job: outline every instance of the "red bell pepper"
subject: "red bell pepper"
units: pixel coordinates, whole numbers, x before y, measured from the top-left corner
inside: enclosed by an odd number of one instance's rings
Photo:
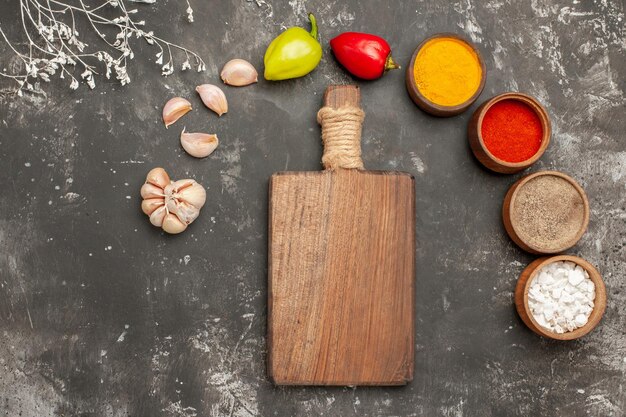
[[[367,80],[373,80],[381,77],[387,70],[401,68],[392,59],[390,45],[382,38],[372,34],[353,32],[345,32],[332,39],[330,43],[331,48],[336,58],[345,69],[353,75],[359,78]]]

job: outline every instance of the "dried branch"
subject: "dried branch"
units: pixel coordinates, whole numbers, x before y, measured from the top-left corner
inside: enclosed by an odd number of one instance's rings
[[[192,60],[198,72],[206,70],[206,64],[197,53],[156,36],[153,31],[144,31],[145,21],[133,18],[139,9],[127,9],[127,2],[152,4],[157,0],[77,0],[68,5],[69,0],[19,0],[20,11],[19,17],[27,46],[22,50],[17,47],[18,43],[11,40],[0,24],[0,42],[4,42],[19,60],[14,70],[1,69],[0,77],[12,79],[16,83],[14,93],[20,96],[26,91],[35,92],[34,84],[41,82],[49,82],[52,76],[58,75],[59,79],[70,79],[69,87],[76,90],[80,85],[79,78],[93,90],[97,75],[110,79],[112,75],[123,85],[131,82],[127,69],[128,62],[135,57],[131,40],[140,38],[158,49],[155,62],[161,67],[162,76],[166,76],[174,73],[174,59],[173,50],[184,54],[185,60],[180,67],[182,71],[190,69]],[[86,18],[92,31],[88,34],[100,40],[103,46],[93,49],[80,37],[76,27],[76,18]],[[187,0],[187,20],[193,23],[193,9]],[[111,10],[119,11],[119,16],[111,19],[103,16]],[[114,39],[109,38],[110,34],[115,34]]]

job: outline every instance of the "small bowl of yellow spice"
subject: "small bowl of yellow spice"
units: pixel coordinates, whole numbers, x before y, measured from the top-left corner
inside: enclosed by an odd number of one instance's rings
[[[478,50],[470,41],[458,35],[450,33],[440,33],[427,38],[416,48],[406,72],[406,84],[409,94],[414,102],[424,111],[433,115],[445,117],[456,115],[463,112],[478,98],[484,87],[486,76],[486,68]]]

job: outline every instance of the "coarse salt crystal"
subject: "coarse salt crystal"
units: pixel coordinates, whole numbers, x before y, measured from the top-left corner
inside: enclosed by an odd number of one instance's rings
[[[549,263],[537,272],[529,287],[529,306],[533,317],[538,324],[555,333],[562,333],[574,330],[586,324],[593,309],[595,296],[595,286],[584,269],[572,262],[566,261]]]
[[[588,318],[587,317],[585,314],[580,314],[575,317],[575,323],[580,327],[586,324]]]
[[[578,286],[585,278],[582,272],[577,269],[573,271],[569,275],[568,279],[569,283],[574,286]]]

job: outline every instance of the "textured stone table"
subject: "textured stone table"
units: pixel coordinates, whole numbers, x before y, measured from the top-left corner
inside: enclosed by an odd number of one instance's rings
[[[163,78],[150,62],[156,52],[142,44],[130,67],[131,85],[100,81],[93,92],[83,88],[73,92],[56,81],[46,86],[46,92],[17,99],[4,95],[0,104],[0,408],[5,416],[429,416],[624,416],[626,405],[626,160],[624,3],[619,1],[479,1],[371,2],[357,1],[192,1],[196,23],[186,23],[183,2],[159,0],[155,6],[137,6],[161,35],[197,50],[207,62],[207,73],[185,72]],[[402,70],[361,86],[366,116],[363,141],[364,159],[368,168],[403,170],[415,174],[417,191],[416,380],[402,388],[276,388],[268,382],[265,371],[267,178],[276,170],[318,170],[321,148],[315,116],[326,84],[353,82],[335,63],[328,49],[328,39],[345,30],[377,32],[388,39],[399,62],[406,65],[415,46],[429,34],[446,30],[466,35],[478,45],[489,69],[485,91],[470,111],[448,120],[430,117],[414,107],[405,90]],[[587,191],[591,206],[590,228],[572,252],[597,265],[607,284],[608,308],[599,328],[579,342],[559,343],[538,338],[523,325],[513,307],[512,294],[518,274],[533,257],[520,251],[507,237],[500,222],[501,201],[508,187],[521,175],[493,175],[480,167],[469,151],[465,131],[468,118],[482,100],[511,89],[535,95],[548,109],[553,123],[553,140],[544,157],[530,170],[557,169],[574,176]],[[316,11],[326,54],[315,73],[298,80],[273,84],[263,81],[246,89],[225,88],[231,110],[220,120],[203,108],[193,89],[198,83],[219,83],[218,71],[229,58],[246,57],[260,70],[265,47],[285,26],[304,25],[307,11]],[[162,165],[175,178],[193,177],[208,188],[208,199],[199,219],[182,236],[166,236],[150,225],[140,210],[139,189],[149,168]],[[208,160],[193,160],[180,149],[177,136],[184,125],[188,130],[217,132],[222,143]],[[163,103],[176,94],[191,98],[195,110],[167,131],[159,120]],[[0,4],[0,22],[9,35],[19,33],[17,1]],[[1,57],[4,68],[12,57],[4,47]]]

